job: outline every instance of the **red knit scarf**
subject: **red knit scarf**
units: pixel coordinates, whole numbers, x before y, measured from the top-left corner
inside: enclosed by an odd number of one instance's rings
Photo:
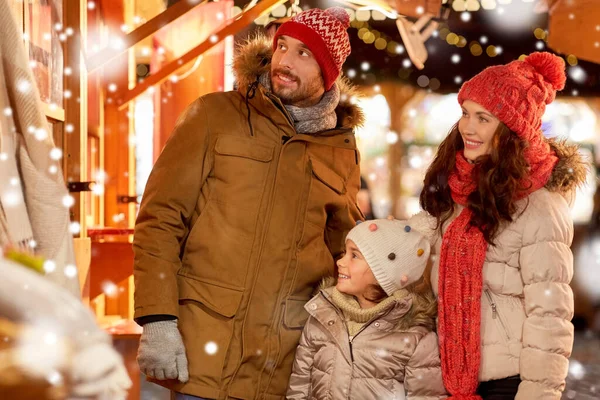
[[[439,288],[438,329],[442,368],[443,381],[453,400],[469,400],[482,399],[476,393],[477,389],[481,355],[480,330],[481,317],[482,271],[488,244],[479,228],[468,226],[472,216],[471,210],[465,207],[457,218],[452,221],[443,236],[439,267]],[[535,152],[529,151],[524,155],[531,167],[529,179],[521,186],[527,189],[520,192],[518,198],[523,198],[544,186],[547,182],[558,159],[545,143],[539,143]],[[461,151],[457,153],[455,169],[448,179],[454,202],[466,206],[468,197],[478,186],[472,178],[475,165],[468,162]]]

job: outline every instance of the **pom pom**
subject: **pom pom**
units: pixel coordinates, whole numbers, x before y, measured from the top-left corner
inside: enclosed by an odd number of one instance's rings
[[[526,57],[523,61],[534,67],[537,72],[543,76],[545,81],[551,84],[555,90],[562,90],[564,87],[566,82],[565,63],[563,59],[557,56],[547,52],[535,52]]]
[[[344,8],[340,7],[332,7],[327,9],[326,8],[326,12],[330,14],[334,17],[341,22],[342,25],[347,29],[350,25],[350,17],[348,13]]]

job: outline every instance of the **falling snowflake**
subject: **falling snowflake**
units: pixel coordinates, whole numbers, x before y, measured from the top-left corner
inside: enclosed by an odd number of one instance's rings
[[[571,360],[569,366],[569,374],[573,379],[580,380],[585,376],[585,372],[586,372],[584,367],[579,361],[575,360]]]
[[[35,130],[35,136],[37,140],[42,141],[48,138],[48,134],[47,130],[43,128],[40,128]]]
[[[31,88],[31,84],[29,81],[25,80],[22,80],[18,82],[16,86],[18,91],[22,93],[27,93],[29,92]]]
[[[50,152],[50,158],[57,161],[61,159],[63,155],[63,154],[62,150],[59,148],[53,148]]]
[[[55,271],[56,267],[56,263],[52,260],[46,260],[43,265],[44,271],[47,273],[51,273]]]
[[[77,270],[76,266],[70,264],[65,266],[64,273],[68,278],[73,278],[77,276]]]
[[[7,191],[3,194],[2,198],[2,202],[4,206],[9,207],[13,207],[23,203],[23,199],[21,194],[17,191]]]
[[[207,354],[210,355],[214,355],[216,354],[218,350],[218,346],[215,342],[211,341],[210,341],[208,342],[207,342],[204,349]]]
[[[72,207],[75,203],[75,199],[71,196],[69,195],[65,195],[63,198],[63,205],[68,208]]]
[[[587,78],[587,74],[585,70],[579,66],[571,66],[573,67],[569,67],[568,72],[569,77],[578,83],[583,83]]]
[[[209,39],[212,44],[217,43],[219,39],[217,35],[211,35]]]
[[[376,356],[380,358],[383,358],[387,356],[388,355],[388,351],[385,349],[377,349],[375,352]]]
[[[63,378],[59,371],[54,371],[50,373],[47,378],[46,378],[51,385],[56,386],[61,386],[63,383]]]
[[[364,71],[368,71],[370,69],[370,65],[367,61],[361,63],[361,69]]]
[[[77,222],[72,222],[69,227],[70,233],[74,235],[79,234],[81,230],[81,227],[79,223]]]
[[[118,288],[116,284],[111,281],[103,281],[101,285],[102,291],[105,295],[109,297],[113,297],[117,294]]]
[[[54,345],[56,344],[58,340],[57,335],[53,332],[46,332],[43,337],[43,342],[47,345]]]
[[[12,109],[10,107],[6,107],[8,108],[5,108],[3,112],[5,116],[10,117],[8,116],[12,116],[13,112],[12,114]]]

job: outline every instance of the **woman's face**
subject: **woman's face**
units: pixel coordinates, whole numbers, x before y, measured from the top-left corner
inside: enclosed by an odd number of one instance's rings
[[[500,121],[479,104],[469,100],[465,100],[462,106],[462,116],[458,124],[458,128],[464,143],[464,155],[467,160],[475,161],[478,157],[490,154],[492,147],[492,141],[495,133],[500,123]]]

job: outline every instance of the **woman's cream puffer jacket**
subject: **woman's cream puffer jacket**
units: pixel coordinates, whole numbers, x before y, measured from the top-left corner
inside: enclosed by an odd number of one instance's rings
[[[512,222],[504,227],[494,241],[496,246],[489,246],[483,268],[483,291],[481,299],[481,363],[479,375],[480,382],[520,375],[521,380],[516,400],[560,399],[568,371],[568,361],[573,345],[573,326],[570,321],[573,316],[573,294],[569,284],[573,275],[573,258],[570,247],[573,236],[573,227],[568,200],[574,188],[585,180],[586,167],[575,148],[561,143],[550,142],[560,159],[548,184],[520,202],[520,211]],[[409,224],[429,237],[432,244],[431,282],[436,294],[438,290],[438,273],[442,236],[433,217],[422,211],[410,219]],[[443,227],[444,233],[450,223],[463,209],[458,205],[454,215]]]

